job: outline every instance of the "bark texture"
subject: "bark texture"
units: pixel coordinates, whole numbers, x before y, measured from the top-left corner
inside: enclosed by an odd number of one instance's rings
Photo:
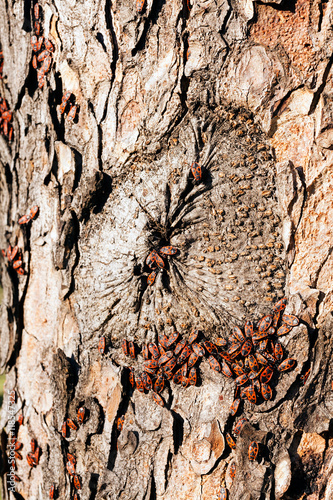
[[[25,459],[17,462],[16,498],[35,500],[48,497],[51,484],[55,484],[55,498],[72,499],[75,491],[65,467],[67,452],[75,455],[82,486],[79,499],[205,500],[217,498],[222,484],[227,486],[230,498],[237,500],[287,499],[331,500],[333,496],[332,387],[332,326],[333,292],[332,225],[333,216],[332,175],[333,152],[332,1],[314,0],[255,2],[248,0],[166,1],[148,0],[141,14],[133,2],[102,0],[41,2],[43,32],[55,45],[52,65],[41,90],[31,63],[32,6],[27,0],[0,2],[0,40],[5,60],[0,88],[13,113],[13,141],[0,136],[0,246],[17,245],[22,249],[25,275],[20,276],[2,259],[2,285],[0,366],[7,374],[6,389],[16,391],[18,413],[25,419],[16,433]],[[298,316],[302,323],[281,340],[287,353],[297,360],[297,368],[280,377],[272,400],[255,406],[246,401],[240,415],[248,419],[233,451],[227,447],[224,437],[234,420],[229,413],[235,382],[211,370],[206,359],[200,364],[200,384],[185,389],[172,383],[162,393],[167,406],[157,406],[150,395],[131,390],[128,380],[129,366],[138,372],[143,360],[124,357],[121,340],[132,340],[139,347],[177,329],[185,338],[194,328],[203,331],[206,338],[229,337],[233,325],[243,327],[246,320],[258,321],[283,295],[288,298],[287,312]],[[180,250],[150,287],[147,283],[148,271],[145,261],[152,248],[171,244]],[[83,424],[63,438],[60,431],[66,418],[76,419],[77,409],[83,405],[88,413]],[[64,91],[69,91],[79,108],[74,122],[58,110]],[[25,458],[34,437],[42,451],[39,465],[31,469]],[[5,451],[9,415],[2,411],[2,473],[8,473]],[[23,226],[16,221],[34,205],[39,205],[39,217]],[[255,440],[261,444],[257,461],[248,461],[248,443]],[[190,168],[193,161],[202,165],[202,181],[195,183]],[[106,353],[102,356],[97,348],[101,336],[106,336]],[[230,463],[236,462],[236,480],[230,480]],[[123,430],[117,430],[118,417],[124,417]],[[305,385],[300,378],[310,369]],[[14,498],[4,488],[4,498]]]

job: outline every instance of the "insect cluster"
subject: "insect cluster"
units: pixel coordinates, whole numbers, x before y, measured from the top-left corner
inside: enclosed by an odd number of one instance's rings
[[[37,216],[39,209],[39,207],[37,206],[33,206],[29,211],[28,213],[19,218],[18,223],[21,225],[26,224],[32,220]]]
[[[9,264],[18,274],[22,275],[26,274],[25,273],[23,266],[22,256],[22,252],[17,245],[13,247],[10,244],[7,249],[7,251],[3,250],[1,251],[5,259],[6,257]]]
[[[162,246],[159,250],[155,250],[151,251],[146,260],[146,263],[151,270],[154,270],[147,276],[147,284],[152,285],[156,278],[158,270],[165,268],[165,262],[163,258],[169,256],[173,256],[177,254],[178,250],[175,246]]]
[[[9,109],[8,102],[0,96],[0,133],[7,137],[10,142],[12,139],[13,132],[12,121],[12,113]]]
[[[66,92],[65,92],[62,98],[61,105],[60,103],[59,108],[60,114],[63,114],[69,106],[68,114],[67,115],[67,119],[69,122],[73,122],[75,118],[77,111],[78,107],[77,105],[70,102],[70,99],[72,94],[75,102],[75,97],[72,93],[68,91]]]
[[[38,3],[36,3],[33,10],[34,22],[34,34],[31,38],[31,44],[33,52],[32,63],[33,68],[37,70],[38,87],[42,88],[45,83],[45,76],[49,70],[52,62],[52,54],[54,51],[54,47],[53,43],[42,35],[42,25],[41,27],[42,9]]]
[[[81,482],[79,477],[76,471],[76,459],[74,455],[67,452],[67,458],[66,469],[68,473],[73,480],[73,485],[75,490],[81,490]],[[78,429],[78,426],[72,419],[68,418],[63,423],[61,431],[62,437],[66,439],[68,434],[68,429],[75,431]],[[83,424],[86,418],[86,410],[84,407],[80,407],[77,412],[77,421],[79,425]],[[78,492],[74,491],[73,500],[79,500]],[[54,485],[52,485],[50,490],[50,498],[53,498],[51,494],[52,486],[54,495]]]

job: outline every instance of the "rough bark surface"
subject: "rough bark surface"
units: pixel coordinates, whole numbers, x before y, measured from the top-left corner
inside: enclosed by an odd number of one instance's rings
[[[17,245],[22,249],[25,275],[20,276],[2,259],[2,285],[0,366],[7,374],[6,389],[16,391],[17,414],[23,414],[23,424],[16,429],[24,460],[17,460],[16,498],[34,500],[48,497],[51,484],[55,484],[55,498],[74,498],[73,482],[65,469],[68,451],[77,458],[76,470],[82,482],[81,499],[217,499],[222,484],[227,486],[230,498],[237,500],[288,499],[333,499],[332,388],[332,323],[333,295],[332,222],[333,218],[332,173],[333,156],[332,1],[314,0],[255,2],[248,0],[167,1],[149,0],[140,14],[132,1],[41,2],[43,32],[55,45],[52,65],[42,89],[38,88],[36,72],[31,65],[32,4],[24,0],[0,2],[0,43],[5,58],[0,90],[13,112],[13,141],[0,136],[0,248]],[[133,391],[128,381],[129,367],[138,372],[143,363],[140,353],[135,361],[122,353],[121,340],[133,340],[137,347],[177,330],[186,338],[193,329],[200,329],[209,340],[229,336],[233,326],[263,317],[282,296],[288,297],[287,312],[299,316],[301,323],[282,339],[285,351],[297,361],[297,368],[278,378],[272,400],[255,405],[245,401],[241,416],[248,419],[232,451],[224,440],[234,421],[229,412],[235,388],[234,381],[211,370],[206,359],[200,365],[200,383],[185,389],[171,382],[162,392],[166,407],[157,406],[150,394]],[[151,250],[162,245],[175,245],[180,251],[157,276],[154,285],[147,285],[149,270],[145,262]],[[64,91],[70,91],[80,109],[73,123],[58,110]],[[76,419],[77,409],[83,405],[88,412],[83,424],[63,438],[60,430],[66,418]],[[2,474],[8,473],[6,446],[9,415],[2,411]],[[42,451],[39,465],[31,469],[25,458],[35,437]],[[25,226],[16,222],[33,205],[39,205],[38,217]],[[261,445],[257,461],[248,461],[248,444],[255,439]],[[202,166],[202,180],[195,183],[189,166],[196,161]],[[102,356],[97,348],[100,336],[106,336],[107,350]],[[231,462],[236,462],[236,480],[230,480]],[[118,417],[124,417],[123,430],[117,430]],[[15,498],[3,487],[4,498]],[[310,369],[305,385],[300,378]]]

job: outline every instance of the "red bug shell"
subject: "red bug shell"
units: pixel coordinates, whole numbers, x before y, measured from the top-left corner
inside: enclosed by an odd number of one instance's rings
[[[37,69],[38,64],[37,63],[37,59],[36,55],[33,55],[32,61],[32,65],[34,69]],[[20,224],[25,223],[29,221],[30,219],[29,220],[28,216],[24,216],[19,219],[19,225]],[[24,219],[22,218],[28,218],[28,220],[23,222],[20,222],[20,221]]]
[[[44,86],[45,82],[45,72],[44,72],[40,69],[38,69],[37,72],[38,88],[42,88]]]
[[[131,369],[129,375],[129,381],[132,387],[134,388],[135,386],[135,380],[134,373],[133,369]]]
[[[273,368],[272,370],[271,366],[267,366],[261,374],[260,376],[260,380],[261,384],[268,384],[268,383],[272,377],[273,373]]]
[[[67,453],[67,461],[70,462],[75,466],[76,464],[76,460],[75,456],[69,453]]]
[[[60,114],[63,114],[66,108],[67,104],[68,101],[71,95],[71,92],[67,92],[63,95],[62,100],[60,106],[59,105]]]
[[[233,344],[227,351],[230,357],[233,358],[234,358],[240,354],[242,348],[242,344],[240,343],[236,343],[238,344]]]
[[[272,397],[272,391],[271,387],[267,384],[261,384],[261,393],[264,399],[266,400],[270,400]]]
[[[150,377],[146,372],[142,372],[141,375],[141,379],[145,388],[147,391],[151,390],[152,386],[152,381]]]
[[[183,375],[181,382],[182,387],[184,387],[184,388],[188,387],[189,383],[189,379],[188,377],[184,377]]]
[[[20,268],[16,269],[16,272],[21,275],[24,275],[25,273],[24,269],[22,267],[18,267]]]
[[[78,426],[77,428],[77,425],[73,422],[74,421],[68,418],[67,421],[67,423],[68,427],[72,429],[73,430],[77,430]]]
[[[176,331],[169,336],[169,337],[167,341],[167,346],[165,347],[164,345],[162,346],[166,348],[167,348],[171,346],[174,342],[176,342],[179,337],[179,333]]]
[[[158,363],[160,366],[169,361],[173,356],[173,352],[172,351],[168,351],[160,357],[158,361]]]
[[[15,482],[18,482],[22,480],[18,477],[18,476],[14,474],[13,477]]]
[[[70,109],[67,116],[68,121],[71,122],[74,120],[77,112],[77,105],[72,105],[70,108]]]
[[[141,377],[141,375],[136,375],[135,377],[136,385],[137,389],[141,392],[144,392],[144,388],[143,381]]]
[[[77,493],[75,491],[73,498],[73,500],[79,500],[79,497]]]
[[[182,368],[180,368],[175,374],[173,377],[173,382],[176,384],[181,384],[183,376],[182,373]]]
[[[253,342],[257,342],[262,340],[268,337],[269,334],[268,331],[261,331],[263,332],[258,332],[253,335],[252,338]]]
[[[260,393],[261,389],[261,385],[258,379],[256,379],[252,382],[253,384],[253,385],[258,392]]]
[[[187,346],[184,347],[177,359],[177,363],[180,365],[182,365],[190,355],[191,355],[192,351],[191,347],[187,345]]]
[[[258,377],[260,372],[255,371],[251,371],[247,374],[250,381],[251,380],[252,380]]]
[[[150,370],[156,371],[158,368],[158,361],[156,360],[148,360],[143,363],[143,364],[146,370],[147,367],[149,371]]]
[[[222,359],[222,363],[221,370],[223,374],[227,377],[232,377],[233,375],[233,374],[229,366],[224,359]]]
[[[43,61],[47,58],[46,57],[50,55],[49,51],[45,50],[43,51],[38,55],[37,60],[39,62]]]
[[[145,0],[136,0],[136,10],[138,14],[141,14],[143,12],[145,5]]]
[[[14,246],[10,253],[9,260],[12,261],[13,261],[18,253],[19,248],[18,248],[17,244],[16,246]]]
[[[160,334],[159,333],[158,338],[159,343],[163,348],[168,349],[169,346],[168,339],[166,336],[167,335]]]
[[[37,52],[38,48],[38,41],[37,36],[33,35],[32,37],[31,35],[31,42],[32,50],[35,52]]]
[[[211,355],[208,357],[208,361],[210,365],[210,366],[213,370],[217,372],[221,372],[221,366],[219,362],[214,358],[215,357]]]
[[[230,468],[229,473],[230,477],[232,480],[233,481],[235,477],[236,473],[236,466],[235,462],[232,462]]]
[[[197,361],[198,361],[199,357],[195,352],[192,352],[188,360],[188,368],[190,368],[194,366]]]
[[[45,39],[44,43],[45,47],[48,51],[53,52],[54,50],[54,46],[52,42],[50,40],[46,39]]]
[[[50,489],[49,490],[49,497],[50,499],[54,499],[54,495],[55,489],[54,485],[51,485]]]
[[[205,351],[203,347],[197,343],[193,343],[192,346],[193,351],[199,356],[201,357],[205,355]]]
[[[30,467],[34,467],[35,463],[35,462],[32,455],[34,455],[30,452],[29,452],[26,457],[28,464]]]
[[[101,354],[104,354],[106,345],[106,341],[104,336],[100,338],[98,345],[98,349]]]
[[[122,350],[125,356],[126,354],[126,357],[129,353],[128,352],[128,343],[126,339],[123,339],[121,344],[122,346]]]
[[[245,324],[244,328],[244,332],[246,337],[251,338],[253,334],[253,325],[252,321],[247,321]]]
[[[276,328],[279,321],[280,316],[280,312],[275,312],[273,315],[272,327],[275,329]]]
[[[263,354],[264,356],[270,364],[275,364],[276,362],[276,358],[274,356],[267,352],[264,352]]]
[[[175,255],[178,251],[178,249],[176,247],[172,246],[165,246],[159,249],[159,253],[166,256],[169,255]]]
[[[154,260],[159,268],[164,268],[165,265],[163,260],[158,254],[154,249],[154,251],[150,253],[154,255]]]
[[[266,316],[265,316],[259,321],[258,326],[258,332],[261,333],[267,331],[270,326],[272,322],[273,317],[272,315],[268,315]]]
[[[61,432],[63,437],[66,438],[67,434],[67,422],[65,421],[62,425],[62,427]]]
[[[251,386],[246,388],[246,392],[247,398],[251,403],[255,404],[257,400],[256,393],[254,387]]]
[[[274,346],[274,354],[277,361],[281,361],[283,358],[284,354],[282,344],[280,342],[276,342]]]
[[[29,211],[29,214],[28,214],[31,220],[33,220],[35,216],[36,216],[39,210],[39,208],[36,204],[36,206],[31,207]]]
[[[155,402],[161,406],[163,407],[165,405],[164,401],[160,395],[153,391],[152,390],[152,395]]]
[[[148,348],[150,352],[152,355],[153,359],[158,359],[160,357],[160,353],[158,348],[156,344],[154,343],[149,343],[148,346]]]
[[[34,6],[34,16],[37,21],[40,17],[40,14],[41,10],[40,6],[37,2]]]
[[[273,308],[273,312],[279,312],[283,311],[286,307],[287,303],[287,299],[286,298],[282,298],[275,304]]]
[[[30,442],[31,448],[31,452],[34,453],[36,449],[37,443],[35,439],[31,439],[31,444]]]
[[[288,334],[291,331],[292,327],[287,325],[288,324],[284,324],[280,326],[280,327],[277,331],[277,335],[280,336]]]
[[[247,420],[246,418],[242,418],[238,420],[234,428],[233,432],[235,435],[239,435],[243,426]]]
[[[259,351],[265,351],[267,349],[268,343],[268,339],[264,339],[264,340],[259,341],[259,343],[258,347]]]
[[[159,393],[163,391],[164,387],[164,378],[162,374],[159,374],[156,379],[154,385],[154,392]]]
[[[235,379],[236,385],[240,386],[241,385],[245,384],[248,380],[248,376],[245,374],[244,374],[240,376]]]
[[[16,260],[13,264],[13,269],[17,269],[22,266],[22,260]]]
[[[242,346],[241,353],[242,356],[245,357],[249,355],[252,349],[252,342],[249,338],[248,340],[246,340]]]
[[[35,21],[34,24],[34,30],[37,36],[39,36],[41,32],[41,23],[39,21]]]
[[[23,445],[22,444],[21,442],[17,441],[15,443],[15,449],[16,451],[21,449]]]
[[[194,162],[191,166],[191,171],[193,176],[195,180],[195,181],[200,182],[202,177],[202,172],[201,167],[198,163]]]
[[[236,399],[235,399],[230,407],[230,413],[233,417],[237,412],[240,404],[240,399],[238,398]]]
[[[69,474],[72,476],[75,474],[75,464],[71,463],[73,462],[68,461],[66,464],[66,468]]]
[[[28,223],[30,220],[30,219],[29,215],[25,215],[23,216],[20,218],[19,218],[18,222],[20,225]]]
[[[148,276],[147,279],[147,284],[152,286],[155,281],[157,275],[156,271],[152,271]]]
[[[145,262],[151,269],[155,269],[157,267],[155,257],[157,254],[155,250],[153,250],[147,257]]]
[[[291,358],[287,358],[289,359],[284,360],[277,368],[280,372],[289,370],[293,368],[296,364],[296,360]]]
[[[126,417],[122,416],[117,419],[117,429],[120,433],[122,431],[125,418]]]
[[[133,342],[131,341],[129,341],[128,344],[128,351],[130,356],[134,359],[135,359],[136,355],[135,350],[135,346]]]
[[[39,36],[38,38],[37,47],[38,51],[37,49],[38,53],[41,49],[44,39],[44,37],[43,36]]]
[[[168,380],[172,379],[173,378],[173,374],[172,370],[166,369],[164,366],[163,371],[164,377]]]
[[[258,371],[259,370],[259,366],[256,359],[253,355],[249,355],[247,359],[248,359],[249,368],[254,371]]]
[[[240,328],[236,326],[236,327],[233,328],[232,332],[234,336],[235,336],[239,343],[240,342],[244,342],[245,340],[245,338]]]
[[[271,326],[268,330],[268,334],[270,335],[274,335],[275,333],[275,327]]]
[[[259,447],[258,443],[256,441],[252,441],[249,446],[248,452],[248,456],[250,461],[254,461],[258,455]]]
[[[216,345],[209,341],[205,341],[204,343],[203,341],[203,345],[207,351],[207,352],[211,354],[215,352],[216,354],[217,350]]]
[[[74,474],[73,483],[74,483],[74,487],[78,490],[82,489],[81,488],[81,484],[79,478],[77,474]]]
[[[174,355],[177,356],[187,344],[186,340],[184,339],[183,339],[179,342],[178,342],[174,350]]]
[[[189,372],[189,378],[188,376],[189,384],[192,385],[196,385],[197,381],[197,372],[195,368],[191,368]]]
[[[84,420],[85,416],[85,409],[84,407],[80,407],[78,410],[77,415],[77,419],[80,424],[82,424]]]
[[[34,464],[37,465],[39,464],[40,451],[40,447],[38,446],[37,446],[34,454],[33,455]]]
[[[218,494],[217,500],[227,500],[227,489],[221,485],[220,490]]]
[[[196,338],[197,340],[199,334],[199,330],[194,330],[190,335],[188,341],[189,344],[191,344],[196,341]]]
[[[235,442],[229,433],[226,433],[226,439],[227,443],[230,448],[234,449],[236,448],[236,444]]]
[[[227,346],[227,342],[224,338],[220,337],[218,337],[215,342],[215,345],[220,347],[225,348]]]
[[[299,323],[299,319],[295,316],[293,315],[283,314],[282,319],[285,324],[289,326],[294,327],[298,325]]]
[[[166,371],[172,371],[174,368],[177,362],[176,358],[172,357],[166,364],[165,362],[164,369]]]
[[[43,63],[41,67],[41,72],[45,75],[48,71],[52,62],[52,58],[51,56],[47,56],[43,61]]]
[[[310,368],[305,374],[300,377],[300,379],[303,383],[303,385],[305,385],[310,373]]]
[[[183,363],[185,364],[181,367],[182,372],[182,376],[185,377],[187,376],[188,367],[187,363]]]
[[[15,458],[19,460],[22,460],[22,458],[21,454],[17,451],[15,451],[14,454]]]
[[[142,347],[142,355],[144,360],[148,360],[149,358],[149,353],[148,348],[146,344],[143,344]]]

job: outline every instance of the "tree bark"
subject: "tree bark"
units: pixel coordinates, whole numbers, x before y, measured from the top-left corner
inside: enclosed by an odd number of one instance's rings
[[[2,284],[0,365],[7,374],[3,411],[1,415],[3,498],[46,499],[53,484],[56,498],[74,498],[73,478],[66,472],[67,452],[76,457],[76,471],[82,484],[79,499],[216,499],[225,486],[231,499],[333,499],[332,392],[331,342],[333,289],[332,256],[332,162],[333,158],[332,1],[310,0],[255,2],[249,0],[192,2],[148,0],[146,4],[104,1],[66,2],[40,3],[42,35],[54,44],[51,67],[39,89],[30,38],[37,31],[31,2],[0,2],[0,39],[4,60],[1,96],[13,113],[13,138],[0,135],[1,217],[0,246],[17,245],[22,251],[24,275],[18,275],[5,255],[2,261]],[[166,406],[157,406],[150,393],[133,390],[128,379],[132,368],[137,376],[143,370],[142,346],[177,330],[185,340],[195,328],[205,340],[229,339],[233,328],[271,313],[274,304],[284,296],[288,299],[286,313],[296,315],[301,323],[280,339],[286,356],[298,361],[295,369],[275,377],[272,400],[245,401],[236,417],[229,415],[235,389],[235,380],[211,369],[206,356],[198,366],[198,384],[185,388],[168,381],[161,395]],[[7,491],[10,390],[16,392],[16,419],[22,413],[24,422],[14,428],[24,460],[16,460],[16,494]],[[150,252],[170,244],[178,249],[177,255],[166,257],[151,286],[146,280],[152,271],[146,263]],[[233,450],[226,445],[225,436],[241,416],[247,419]],[[62,437],[62,425],[68,418],[77,423],[77,409],[86,408],[85,421]],[[30,467],[26,459],[33,437],[42,451],[38,465]],[[37,205],[39,214],[26,224],[18,224],[18,219]],[[124,355],[122,340],[134,341],[136,358]],[[250,441],[259,442],[258,458],[252,462],[247,455]],[[58,108],[66,91],[72,95],[63,115]],[[191,166],[195,162],[201,166],[203,176],[196,180]],[[97,349],[101,336],[107,340],[104,355]],[[78,106],[76,118],[70,122],[70,105]],[[230,477],[231,463],[237,464],[235,480]]]

